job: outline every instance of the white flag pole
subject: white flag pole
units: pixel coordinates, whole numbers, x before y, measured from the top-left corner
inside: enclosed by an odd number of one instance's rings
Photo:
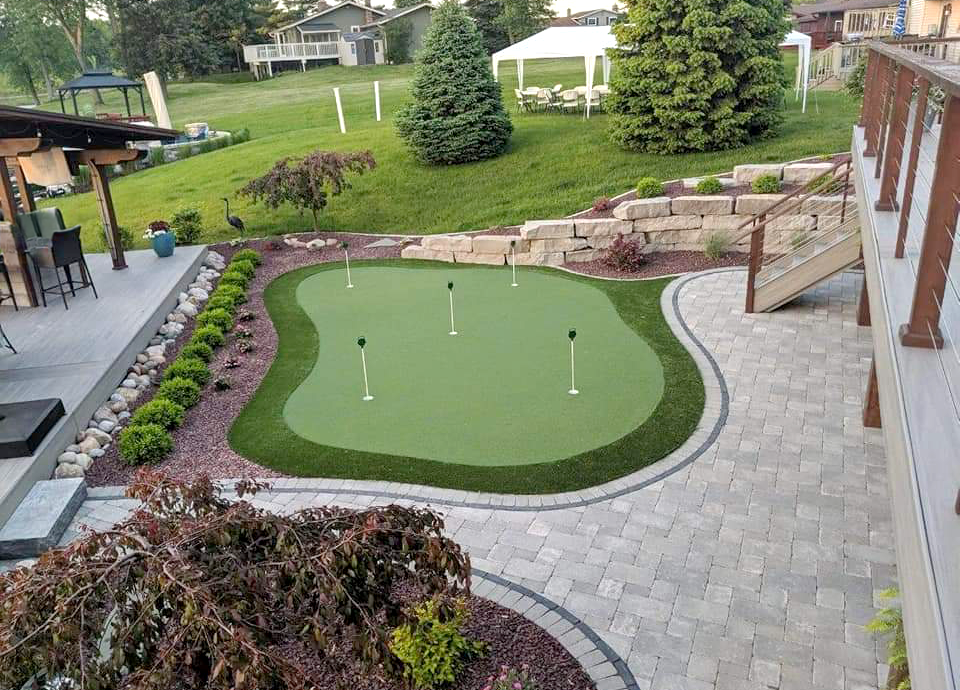
[[[512,276],[512,287],[517,287],[518,285],[516,278],[516,260],[515,256],[516,240],[511,240],[511,254]]]
[[[448,282],[449,299],[450,309],[450,330],[449,335],[454,336],[458,334],[455,328],[454,315],[454,310],[453,289],[454,285],[453,282]]]
[[[346,288],[353,288],[354,286],[352,283],[349,260],[348,247],[349,246],[347,242],[341,242],[341,248],[343,249],[345,257],[347,283]]]
[[[341,133],[346,133],[343,111],[341,102],[340,91],[339,87],[333,88],[337,110],[339,125]]]
[[[362,399],[364,401],[370,401],[375,398],[370,394],[368,380],[367,369],[365,359],[365,353],[364,349],[366,342],[365,338],[362,335],[357,342],[360,348],[364,387],[365,394]]]
[[[567,392],[571,395],[577,395],[579,392],[576,387],[575,382],[575,354],[574,341],[577,335],[575,329],[570,329],[568,335],[570,342],[571,366],[571,389]]]
[[[380,92],[379,81],[374,81],[375,106],[376,112],[376,121],[379,122],[381,121],[381,115]]]

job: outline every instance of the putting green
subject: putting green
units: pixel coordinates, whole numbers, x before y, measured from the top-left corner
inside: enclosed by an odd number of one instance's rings
[[[664,392],[664,373],[658,356],[637,332],[625,324],[607,294],[591,284],[550,272],[522,271],[519,287],[511,287],[509,269],[360,266],[352,268],[354,289],[346,289],[343,270],[324,270],[306,276],[295,288],[296,302],[314,324],[318,337],[315,365],[284,403],[282,416],[290,430],[305,440],[328,447],[477,466],[525,465],[559,460],[610,444],[643,424],[658,405]],[[366,354],[372,401],[364,401],[360,355],[356,340],[361,335],[367,338]],[[570,395],[570,351],[567,331],[576,327],[576,382],[580,395]],[[447,281],[453,282],[457,336],[451,336]]]

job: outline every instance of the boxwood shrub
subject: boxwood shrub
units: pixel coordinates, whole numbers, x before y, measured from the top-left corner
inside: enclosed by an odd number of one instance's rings
[[[212,347],[206,343],[198,341],[191,340],[183,347],[178,358],[195,358],[207,363],[211,361],[214,353]]]
[[[199,386],[204,385],[210,379],[210,371],[202,360],[191,357],[185,357],[180,356],[164,371],[163,376],[164,380],[179,378],[183,378],[188,379],[194,382]]]
[[[181,377],[175,377],[163,381],[158,388],[156,397],[160,398],[164,398],[178,404],[184,408],[190,408],[198,403],[200,396],[200,387],[197,383],[190,379]]]
[[[118,448],[121,456],[128,465],[140,465],[157,463],[173,450],[173,442],[169,433],[163,426],[153,423],[132,425],[121,431],[118,440]]]
[[[696,186],[696,193],[709,195],[722,193],[724,189],[723,185],[718,178],[712,176],[701,179]]]
[[[255,250],[249,248],[245,248],[236,252],[232,258],[231,262],[242,261],[251,261],[255,266],[259,266],[262,262],[261,254]]]
[[[663,184],[655,178],[651,177],[644,177],[637,182],[636,193],[637,198],[649,198],[662,196],[664,192]]]
[[[198,342],[205,344],[212,348],[221,347],[225,341],[224,333],[215,325],[206,325],[196,328],[191,337],[190,343]]]
[[[759,194],[779,193],[781,190],[781,182],[778,176],[769,174],[757,177],[751,184],[751,188],[754,193]]]
[[[169,430],[177,427],[183,422],[185,415],[185,410],[183,406],[166,398],[158,397],[146,403],[136,410],[131,419],[131,426],[150,424],[155,424]]]
[[[234,272],[238,272],[247,276],[247,278],[251,279],[255,276],[256,269],[253,263],[248,260],[235,260],[230,263],[227,272],[229,273]]]
[[[212,309],[208,308],[197,316],[197,322],[198,326],[214,325],[223,332],[226,332],[233,328],[234,323],[233,318],[226,310],[217,308]]]
[[[215,295],[208,300],[206,307],[208,310],[213,309],[222,309],[226,311],[231,315],[235,314],[236,306],[234,300],[231,296],[221,295]]]
[[[238,285],[229,283],[225,284],[221,283],[215,290],[211,298],[220,297],[226,297],[233,300],[234,304],[237,305],[245,303],[247,299],[244,289]]]
[[[244,274],[238,271],[228,270],[220,277],[220,285],[236,285],[242,290],[246,290],[250,279]]]

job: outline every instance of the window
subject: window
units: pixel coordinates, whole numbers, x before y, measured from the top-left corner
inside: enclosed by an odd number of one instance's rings
[[[353,42],[351,42],[351,54],[356,54],[356,44]]]
[[[379,53],[381,49],[381,45],[380,41],[375,41],[374,44],[376,53]]]
[[[598,22],[596,17],[588,17],[586,20],[586,24],[591,26],[595,26]]]
[[[351,32],[356,33],[357,33],[361,30],[360,29],[359,25],[352,25],[351,28]]]
[[[837,33],[842,33],[843,27],[843,21],[841,20],[836,20],[834,24],[834,32]]]

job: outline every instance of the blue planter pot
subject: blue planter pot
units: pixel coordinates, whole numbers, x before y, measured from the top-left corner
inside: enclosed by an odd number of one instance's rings
[[[161,258],[170,257],[174,252],[176,238],[174,232],[170,231],[152,238],[152,246],[157,256]]]

